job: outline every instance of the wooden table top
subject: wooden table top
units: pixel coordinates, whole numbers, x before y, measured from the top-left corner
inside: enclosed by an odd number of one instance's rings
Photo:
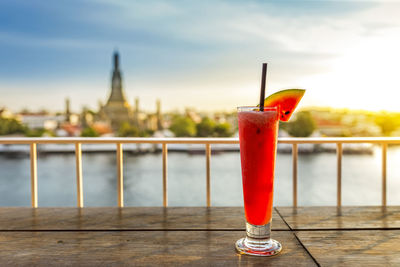
[[[162,208],[158,207],[94,208],[4,208],[0,209],[0,265],[25,266],[154,266],[271,266],[356,266],[381,265],[400,265],[400,211],[400,207],[344,207],[340,209],[333,207],[275,208],[272,225],[272,237],[280,241],[283,246],[281,254],[270,258],[241,255],[236,252],[234,246],[235,241],[245,235],[243,208],[235,207],[176,207]]]

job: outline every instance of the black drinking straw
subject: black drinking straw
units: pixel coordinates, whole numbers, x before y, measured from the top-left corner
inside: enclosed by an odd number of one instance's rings
[[[267,63],[263,63],[262,68],[262,78],[261,82],[260,97],[260,101],[259,108],[260,106],[260,111],[264,111],[264,103],[265,95],[266,79],[267,67]]]

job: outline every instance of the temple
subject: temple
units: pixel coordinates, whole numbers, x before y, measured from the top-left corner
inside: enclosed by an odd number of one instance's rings
[[[101,109],[100,112],[104,115],[105,119],[109,122],[111,126],[114,131],[118,131],[122,123],[127,122],[131,123],[133,120],[133,114],[132,110],[125,97],[122,85],[122,81],[121,74],[119,66],[119,55],[117,51],[115,51],[113,57],[113,68],[111,86],[111,92],[107,102]]]

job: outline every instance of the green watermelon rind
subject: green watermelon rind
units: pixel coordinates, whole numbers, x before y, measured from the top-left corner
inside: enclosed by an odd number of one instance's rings
[[[287,95],[292,96],[296,96],[300,98],[304,95],[305,91],[305,89],[286,89],[274,93],[265,98],[264,105],[268,103],[279,99]]]

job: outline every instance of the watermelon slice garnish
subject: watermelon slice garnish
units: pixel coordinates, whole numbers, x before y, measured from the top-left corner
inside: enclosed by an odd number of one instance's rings
[[[302,98],[305,92],[305,89],[289,89],[285,90],[279,91],[267,97],[264,102],[264,107],[278,107],[280,113],[280,117],[279,117],[281,121],[288,121],[297,106],[299,102]]]

